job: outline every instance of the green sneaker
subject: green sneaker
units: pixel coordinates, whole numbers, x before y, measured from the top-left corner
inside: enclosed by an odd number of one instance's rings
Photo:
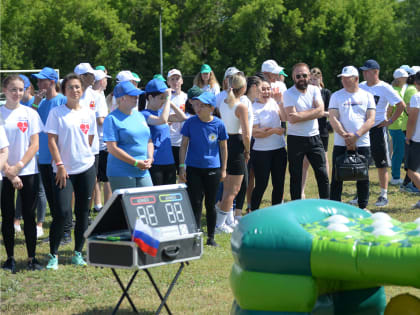
[[[75,251],[75,255],[72,258],[72,259],[71,263],[77,266],[87,266],[87,264],[84,260],[81,252]]]
[[[48,257],[49,255],[49,260],[47,265],[46,268],[47,269],[57,270],[58,268],[58,259],[56,255],[49,254]]]

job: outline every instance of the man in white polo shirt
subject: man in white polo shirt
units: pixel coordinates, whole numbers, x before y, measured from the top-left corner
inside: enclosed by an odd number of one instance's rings
[[[397,119],[405,109],[406,105],[399,95],[397,91],[393,89],[391,85],[379,79],[379,75],[380,65],[374,60],[367,60],[361,68],[359,69],[363,71],[363,76],[366,81],[360,84],[361,88],[373,94],[376,105],[375,125],[370,129],[371,152],[376,166],[378,170],[378,174],[381,191],[380,195],[374,206],[381,207],[388,205],[387,191],[388,185],[388,168],[391,164],[390,162],[387,138],[387,127]],[[387,120],[387,111],[388,105],[397,107],[391,118]]]
[[[359,74],[356,68],[352,66],[343,67],[342,73],[337,76],[342,78],[340,79],[344,88],[332,94],[329,105],[329,119],[334,131],[333,166],[330,197],[331,200],[341,201],[341,197],[343,185],[343,181],[337,181],[335,175],[335,166],[337,157],[343,154],[347,151],[356,151],[360,154],[366,157],[368,163],[370,156],[370,146],[369,129],[373,126],[375,119],[375,104],[373,95],[359,88]],[[359,208],[364,209],[367,207],[369,196],[369,179],[358,181],[356,185]]]
[[[298,63],[293,66],[292,75],[294,85],[284,93],[284,106],[289,124],[287,140],[290,178],[290,192],[292,200],[301,199],[302,163],[305,155],[306,155],[314,171],[318,186],[319,197],[325,199],[329,199],[329,181],[326,166],[325,152],[323,146],[319,133],[318,124],[318,118],[322,117],[324,110],[324,105],[319,88],[309,84],[310,73],[309,66],[304,63]]]

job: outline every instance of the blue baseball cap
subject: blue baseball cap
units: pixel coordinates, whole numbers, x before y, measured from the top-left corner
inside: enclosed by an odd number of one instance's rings
[[[137,88],[129,81],[125,81],[117,84],[114,89],[113,93],[116,99],[126,95],[135,96],[137,96],[145,93],[145,92]]]
[[[24,90],[26,90],[29,86],[30,88],[31,83],[28,77],[22,74],[19,74],[19,76],[23,79],[24,83]]]
[[[44,79],[53,80],[56,82],[57,82],[59,78],[57,72],[53,69],[49,67],[45,67],[37,74],[32,74],[32,77],[34,77],[38,79]]]
[[[156,93],[156,92],[160,93],[164,93],[168,88],[166,84],[162,80],[158,79],[152,79],[152,80],[148,82],[145,88],[145,92],[148,93]]]
[[[366,61],[365,62],[364,64],[361,68],[360,66],[360,70],[364,71],[367,70],[374,69],[378,69],[379,71],[380,67],[376,60],[371,59]]]
[[[196,100],[200,100],[202,103],[210,105],[214,107],[216,106],[216,98],[214,93],[210,92],[205,92],[200,95],[191,99]]]

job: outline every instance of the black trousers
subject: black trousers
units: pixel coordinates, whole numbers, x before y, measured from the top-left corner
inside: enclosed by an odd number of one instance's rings
[[[176,169],[175,164],[170,164],[168,165],[152,165],[152,166],[149,171],[152,178],[153,185],[155,186],[159,185],[176,184]]]
[[[36,237],[36,218],[35,211],[38,201],[39,179],[38,174],[29,175],[19,176],[23,183],[23,187],[20,191],[22,203],[22,214],[24,222],[24,232],[26,245],[27,249],[28,257],[35,257],[37,235]],[[4,176],[1,195],[2,230],[3,240],[8,258],[14,256],[14,247],[15,233],[14,229],[15,207],[15,189],[10,180]]]
[[[54,210],[54,196],[55,176],[51,164],[38,164],[39,168],[47,199],[51,214]],[[72,224],[72,216],[69,216],[66,222],[64,222],[64,231],[65,233],[69,233],[71,232]]]
[[[287,162],[287,153],[284,147],[279,149],[264,151],[256,151],[252,150],[252,166],[254,170],[255,184],[251,199],[251,210],[255,210],[259,208],[263,196],[267,186],[271,172],[272,188],[272,205],[279,204],[283,201],[285,176]]]
[[[302,164],[305,155],[308,159],[314,171],[318,186],[319,196],[322,199],[329,199],[329,181],[326,166],[325,151],[321,139],[319,135],[308,137],[289,135],[287,137],[288,155],[290,179],[290,192],[292,200],[301,199],[302,173]]]
[[[96,170],[94,165],[84,172],[79,174],[69,175],[65,187],[60,189],[57,185],[54,184],[54,194],[55,206],[53,211],[51,212],[53,220],[50,229],[50,253],[56,256],[64,230],[64,223],[68,221],[72,216],[72,194],[74,191],[75,197],[75,209],[74,209],[76,220],[74,232],[75,244],[75,251],[81,252],[85,241],[83,234],[88,226],[89,205],[96,179]]]
[[[337,157],[345,153],[347,147],[341,146],[334,146],[333,151],[332,161],[333,165],[332,169],[331,192],[330,199],[342,202],[341,201],[341,197],[343,185],[343,181],[337,181],[335,178],[335,166]],[[358,202],[359,208],[363,209],[367,207],[368,203],[369,195],[369,179],[361,181],[357,181],[356,183]],[[370,158],[370,147],[358,147],[357,150],[358,153],[364,155],[367,159],[368,162]]]
[[[187,167],[186,171],[187,181],[187,189],[194,214],[197,226],[199,229],[201,226],[202,205],[203,197],[205,197],[206,216],[208,237],[213,239],[214,237],[216,222],[216,211],[215,209],[216,197],[220,181],[221,173],[220,168],[203,168]]]

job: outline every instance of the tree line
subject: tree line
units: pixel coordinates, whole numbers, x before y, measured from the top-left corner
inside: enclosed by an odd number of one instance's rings
[[[185,74],[193,75],[197,73],[202,63],[210,63],[218,78],[222,79],[225,68],[234,65],[250,76],[259,70],[262,62],[267,59],[274,59],[290,74],[292,65],[302,60],[323,70],[326,86],[335,89],[340,87],[336,76],[343,66],[351,64],[359,67],[365,59],[374,58],[381,64],[383,78],[390,80],[394,69],[402,64],[419,64],[420,6],[418,0],[232,0],[90,0],[1,0],[1,69],[28,69],[48,66],[59,69],[62,74],[72,71],[76,64],[87,61],[94,65],[105,65],[111,74],[124,69],[129,69],[138,73],[144,82],[160,71],[159,32],[159,16],[162,16],[164,73],[173,68],[178,68]]]

